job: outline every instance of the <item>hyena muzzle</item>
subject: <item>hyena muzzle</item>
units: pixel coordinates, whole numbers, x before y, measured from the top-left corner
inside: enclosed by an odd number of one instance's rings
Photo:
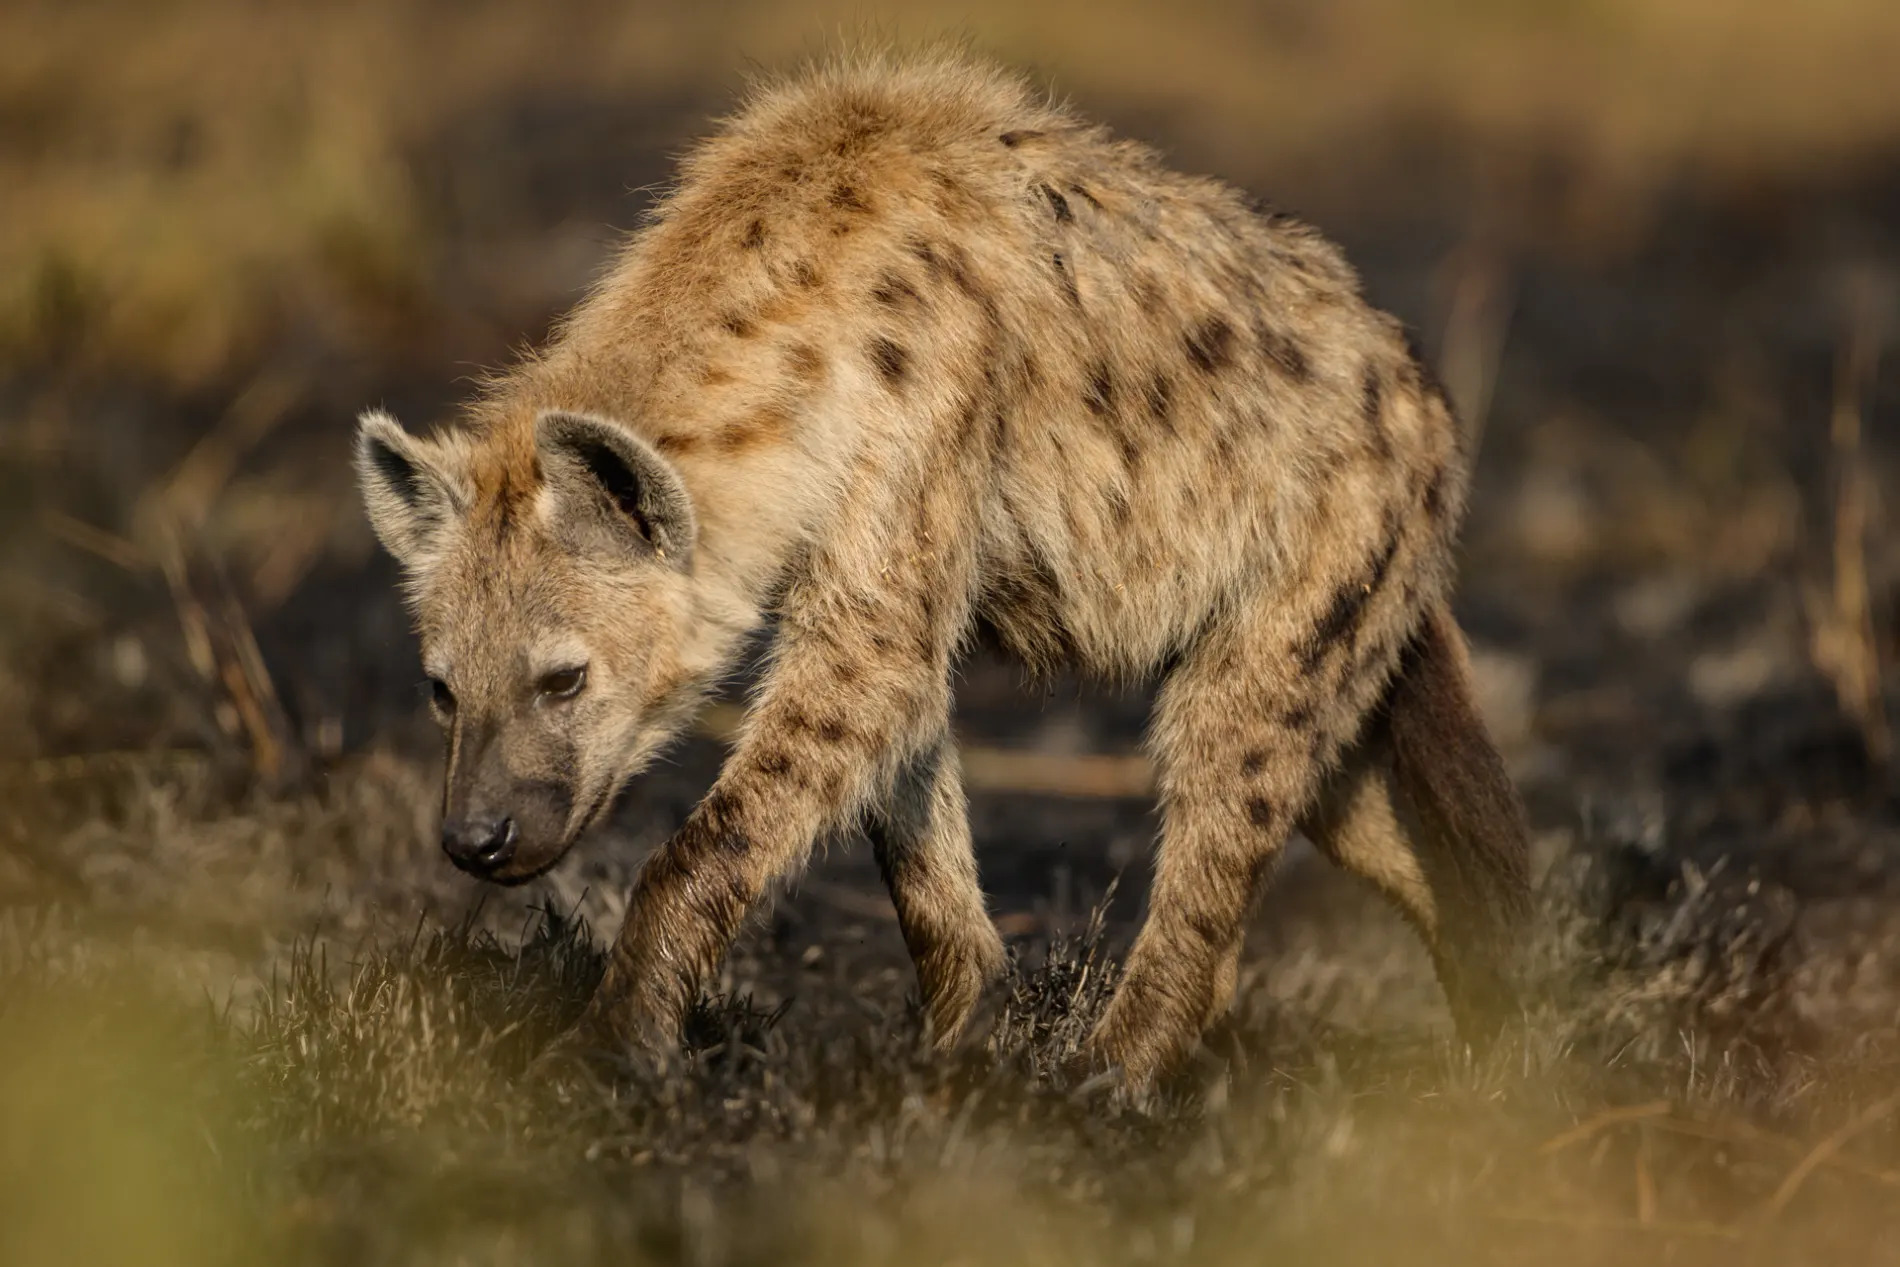
[[[1529,904],[1521,806],[1472,706],[1464,643],[1447,605],[1471,456],[1446,400],[1395,321],[1366,303],[1353,270],[1322,236],[1048,104],[1015,78],[957,56],[845,59],[759,91],[685,160],[679,182],[545,349],[492,382],[461,425],[423,440],[379,412],[363,417],[356,457],[371,522],[403,570],[449,752],[442,845],[458,867],[509,884],[550,868],[673,735],[769,622],[769,663],[719,780],[641,871],[589,1023],[621,1043],[666,1044],[749,910],[829,832],[864,826],[890,889],[935,1036],[952,1041],[1006,960],[978,884],[950,720],[952,666],[979,628],[1029,666],[1159,682],[1151,732],[1164,822],[1148,916],[1086,1054],[1141,1089],[1179,1062],[1231,1000],[1246,914],[1269,866],[1295,829],[1392,898],[1429,944],[1460,1028],[1481,1037],[1511,1008],[1512,956]]]

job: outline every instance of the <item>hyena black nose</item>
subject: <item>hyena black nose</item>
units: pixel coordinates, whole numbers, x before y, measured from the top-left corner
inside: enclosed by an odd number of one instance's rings
[[[514,856],[518,835],[516,825],[511,818],[469,818],[445,821],[442,830],[442,843],[445,853],[458,868],[475,875],[486,875],[505,865]]]

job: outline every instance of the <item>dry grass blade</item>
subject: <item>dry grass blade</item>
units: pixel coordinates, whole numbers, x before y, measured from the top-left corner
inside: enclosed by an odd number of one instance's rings
[[[1647,1227],[1657,1223],[1657,1198],[1654,1180],[1649,1161],[1650,1147],[1650,1136],[1646,1130],[1639,1134],[1638,1148],[1634,1160],[1634,1173],[1638,1222]]]
[[[1781,1213],[1815,1171],[1830,1160],[1853,1138],[1887,1117],[1900,1105],[1900,1095],[1894,1095],[1875,1102],[1816,1144],[1787,1175],[1764,1207],[1762,1215],[1764,1220],[1772,1219]]]
[[[1834,488],[1831,601],[1814,619],[1813,654],[1818,667],[1831,679],[1843,709],[1855,720],[1870,760],[1883,767],[1892,755],[1892,736],[1884,704],[1881,657],[1875,631],[1872,588],[1868,578],[1866,548],[1869,514],[1869,494],[1862,456],[1862,412],[1875,378],[1879,340],[1872,295],[1864,285],[1851,308],[1848,332],[1836,362],[1831,428]]]
[[[1771,1132],[1745,1122],[1708,1122],[1671,1116],[1654,1120],[1654,1128],[1672,1133],[1736,1147],[1753,1145],[1800,1157],[1810,1154],[1811,1146],[1796,1138]],[[1900,1187],[1900,1171],[1886,1169],[1835,1154],[1820,1159],[1826,1167],[1885,1186]]]
[[[297,752],[291,728],[241,602],[215,562],[189,551],[177,521],[163,511],[152,515],[161,562],[176,608],[191,664],[203,681],[223,693],[218,719],[223,731],[235,739],[241,732],[247,742],[254,772],[266,785],[279,785],[291,774]]]
[[[98,777],[101,773],[156,769],[185,769],[203,766],[204,754],[185,749],[144,750],[126,749],[40,758],[20,762],[0,763],[0,778],[15,776],[31,783],[42,784],[66,780]]]
[[[251,573],[250,592],[262,611],[276,608],[288,599],[323,554],[331,526],[322,516],[304,515],[289,521]]]
[[[281,371],[264,371],[234,399],[218,423],[205,434],[153,494],[166,511],[181,523],[192,525],[200,524],[235,472],[241,459],[283,420],[308,389],[302,376]]]
[[[1668,1101],[1658,1100],[1630,1106],[1621,1106],[1600,1112],[1544,1142],[1536,1150],[1537,1156],[1550,1156],[1576,1144],[1590,1139],[1607,1129],[1622,1124],[1666,1116],[1672,1110]]]
[[[1498,1210],[1488,1212],[1487,1217],[1501,1221],[1534,1224],[1585,1232],[1630,1232],[1670,1237],[1704,1238],[1740,1241],[1745,1237],[1741,1229],[1715,1223],[1688,1221],[1657,1221],[1643,1224],[1639,1220],[1533,1211]]]
[[[57,510],[48,509],[42,513],[41,521],[49,534],[68,545],[105,560],[128,571],[139,571],[151,566],[153,560],[149,553],[130,540]]]

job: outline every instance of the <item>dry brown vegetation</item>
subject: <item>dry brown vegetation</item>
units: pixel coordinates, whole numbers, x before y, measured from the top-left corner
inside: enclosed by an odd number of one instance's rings
[[[1894,1257],[1900,1148],[1900,802],[1890,761],[1900,556],[1892,526],[1900,330],[1900,7],[1869,0],[1356,1],[864,4],[18,3],[0,9],[0,1262],[779,1262],[1728,1261],[1869,1263]],[[1375,297],[1415,324],[1485,438],[1460,613],[1476,636],[1485,707],[1533,804],[1544,910],[1524,1028],[1482,1062],[1455,1053],[1424,955],[1391,913],[1303,851],[1290,858],[1260,914],[1238,1015],[1162,1114],[1137,1118],[1054,1072],[1103,999],[1138,908],[1150,835],[1139,696],[1036,687],[979,658],[959,695],[984,871],[1022,969],[987,1044],[940,1063],[920,1054],[901,941],[863,849],[837,848],[740,946],[678,1067],[523,1076],[599,969],[583,927],[615,928],[627,875],[711,779],[730,707],[635,791],[602,837],[526,893],[481,893],[435,856],[435,744],[419,711],[413,645],[350,488],[344,445],[354,409],[385,399],[414,424],[449,415],[465,374],[546,327],[752,65],[777,66],[867,25],[875,35],[959,34],[1040,70],[1088,109],[1319,221],[1360,259]]]

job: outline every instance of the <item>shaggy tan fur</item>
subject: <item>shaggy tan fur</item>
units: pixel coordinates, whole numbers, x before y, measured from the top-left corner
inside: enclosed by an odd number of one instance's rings
[[[951,665],[980,625],[1031,666],[1162,682],[1151,734],[1165,822],[1149,915],[1091,1051],[1141,1089],[1180,1060],[1228,1000],[1245,914],[1264,873],[1297,824],[1395,898],[1438,951],[1459,1013],[1478,1014],[1477,981],[1495,995],[1525,894],[1522,820],[1469,702],[1447,599],[1470,459],[1448,406],[1395,320],[1367,305],[1353,270],[1319,234],[1051,105],[1017,78],[956,55],[841,60],[761,90],[685,159],[677,186],[543,353],[498,380],[458,433],[421,441],[380,415],[365,417],[358,457],[373,522],[406,571],[450,740],[449,819],[515,824],[496,880],[517,881],[550,866],[669,737],[767,619],[777,618],[769,668],[717,785],[641,874],[593,1017],[620,1039],[665,1043],[754,903],[829,831],[868,823],[938,1036],[952,1038],[1005,958],[978,886],[949,724]],[[1412,724],[1388,726],[1387,698]]]

